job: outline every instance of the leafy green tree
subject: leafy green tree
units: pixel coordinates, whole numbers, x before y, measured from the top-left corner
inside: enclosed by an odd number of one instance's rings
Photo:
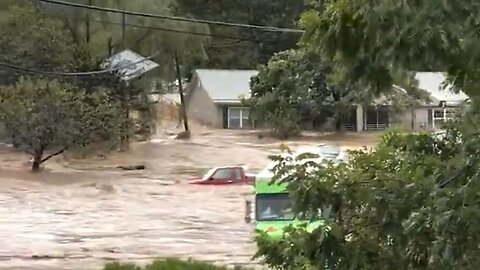
[[[62,22],[58,20],[45,17],[40,14],[31,6],[10,6],[8,16],[1,22],[0,31],[0,60],[11,64],[33,69],[64,71],[74,71],[79,64],[79,49],[73,42],[69,35],[64,28]],[[13,82],[19,77],[19,73],[14,70],[8,70],[2,69],[2,77],[4,77],[4,83]]]
[[[253,117],[261,123],[272,129],[275,135],[284,138],[296,134],[300,131],[303,121],[319,120],[327,130],[331,125],[334,130],[342,130],[344,122],[351,112],[352,105],[373,105],[374,100],[382,95],[385,100],[393,101],[391,103],[404,108],[405,105],[424,98],[418,89],[412,73],[396,70],[394,81],[399,83],[397,88],[392,86],[377,93],[373,87],[350,80],[350,73],[342,66],[324,56],[309,46],[305,46],[299,49],[282,52],[273,56],[267,65],[260,67],[258,76],[254,77],[251,82],[252,98],[247,102],[252,108]]]
[[[313,212],[325,221],[325,226],[309,234],[303,228],[291,229],[282,240],[275,242],[262,236],[257,241],[259,248],[258,256],[262,257],[269,266],[280,269],[417,269],[473,269],[478,265],[480,212],[478,208],[480,182],[478,178],[479,159],[477,154],[480,143],[478,134],[479,122],[478,116],[468,115],[463,122],[450,126],[442,136],[433,136],[429,134],[403,135],[396,133],[386,134],[374,150],[363,150],[351,152],[348,162],[335,166],[331,164],[320,165],[308,164],[313,170],[307,171],[304,165],[292,165],[278,157],[279,164],[276,168],[277,176],[290,171],[289,176],[281,181],[287,181],[296,213]]]
[[[295,47],[300,37],[299,33],[292,33],[268,32],[257,30],[218,26],[211,26],[211,32],[218,37],[213,37],[211,43],[207,44],[205,50],[209,60],[197,63],[198,66],[212,68],[251,69],[256,69],[257,65],[267,63],[274,53],[284,51]],[[300,0],[296,1],[262,0],[250,1],[226,0],[220,1],[208,0],[177,0],[176,13],[182,16],[189,15],[195,18],[202,19],[271,26],[278,27],[295,28],[301,13],[304,9],[307,1]],[[221,36],[237,37],[241,40],[227,39]]]
[[[62,17],[74,40],[80,44],[85,44],[94,59],[103,59],[125,49],[130,49],[144,56],[156,55],[154,60],[163,64],[154,71],[154,75],[163,78],[174,78],[173,55],[175,51],[181,56],[185,65],[191,65],[191,62],[201,61],[206,58],[204,46],[209,42],[209,27],[203,24],[174,21],[138,16],[124,15],[117,13],[112,13],[52,4],[44,4],[43,9],[50,14]],[[145,0],[132,1],[124,0],[70,0],[66,2],[85,4],[128,11],[152,13],[162,15],[173,15],[174,0],[165,1]],[[187,34],[181,31],[199,33],[207,36]],[[121,24],[125,18],[125,27]]]
[[[13,144],[33,156],[32,171],[38,171],[42,163],[72,147],[85,147],[94,142],[101,142],[114,139],[118,134],[119,124],[117,107],[112,103],[105,91],[99,90],[92,94],[88,94],[83,90],[71,85],[54,80],[30,79],[21,78],[15,85],[0,88],[0,121],[5,123],[8,128],[9,135],[13,138]]]
[[[428,70],[446,72],[450,75],[451,81],[468,95],[476,98],[480,90],[477,72],[480,58],[480,51],[476,45],[479,41],[478,31],[479,3],[472,0],[459,2],[433,1],[393,1],[341,0],[339,1],[317,1],[316,7],[302,15],[301,24],[307,31],[303,40],[313,45],[330,57],[340,59],[344,66],[352,71],[352,79],[366,82],[377,88],[390,87],[392,80],[392,70],[397,68],[405,70],[418,71]]]

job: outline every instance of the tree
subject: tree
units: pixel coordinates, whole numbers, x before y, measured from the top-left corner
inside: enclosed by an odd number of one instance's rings
[[[301,229],[292,229],[281,241],[274,243],[262,237],[258,238],[259,252],[270,266],[282,269],[439,269],[474,269],[479,263],[478,229],[480,224],[478,167],[480,161],[477,154],[480,144],[478,131],[480,122],[475,112],[479,106],[478,47],[478,3],[474,1],[453,2],[437,1],[366,1],[341,0],[337,1],[319,1],[315,9],[302,15],[301,23],[307,31],[303,40],[331,59],[336,59],[353,81],[372,86],[373,90],[380,92],[391,87],[395,70],[427,70],[448,72],[452,81],[472,98],[474,111],[465,115],[462,121],[448,128],[444,136],[388,134],[374,151],[355,151],[348,162],[337,166],[320,166],[308,175],[304,167],[287,165],[280,159],[277,175],[293,170],[287,181],[298,213],[309,211],[320,214],[326,225],[310,234]]]
[[[210,68],[255,69],[257,65],[264,64],[276,53],[296,47],[300,35],[296,33],[267,32],[258,30],[219,26],[211,26],[211,33],[218,36],[212,38],[212,42],[206,45],[207,60],[196,64],[200,66]],[[207,0],[177,0],[176,14],[182,16],[186,14],[198,19],[202,19],[271,26],[277,27],[296,28],[301,13],[304,9],[307,1],[278,1],[264,0],[248,1],[226,0],[221,1]],[[226,36],[239,38],[239,40],[224,38]]]
[[[34,7],[28,5],[26,6],[10,6],[7,18],[2,21],[0,29],[0,60],[12,64],[27,68],[43,70],[68,72],[69,71],[75,71],[76,67],[80,65],[79,60],[83,57],[79,57],[80,49],[75,45],[73,41],[65,30],[61,21],[43,16],[37,12]],[[4,79],[3,83],[8,83],[15,82],[21,74],[14,70],[5,70],[2,68],[1,74]]]
[[[331,60],[306,44],[300,49],[282,52],[273,56],[267,65],[260,67],[258,76],[254,77],[251,82],[252,92],[252,97],[248,102],[252,108],[252,112],[255,119],[273,129],[273,133],[282,138],[297,134],[300,130],[303,122],[315,120],[320,122],[324,128],[338,130],[342,130],[344,122],[351,112],[352,105],[371,105],[376,98],[382,95],[394,104],[403,105],[408,101],[418,100],[422,97],[416,85],[416,81],[412,81],[412,73],[396,71],[394,81],[399,82],[399,86],[405,88],[404,92],[398,93],[395,87],[386,88],[381,92],[376,92],[372,87],[350,80],[350,73],[342,65],[338,65],[335,59]]]
[[[180,74],[188,74],[196,62],[203,61],[206,57],[204,46],[210,41],[209,34],[209,27],[204,24],[175,21],[139,16],[128,15],[117,13],[101,12],[67,6],[45,5],[44,9],[53,14],[63,14],[66,26],[70,29],[74,40],[78,43],[86,43],[91,55],[96,58],[109,56],[125,49],[130,49],[145,56],[154,56],[152,60],[163,64],[145,76],[150,84],[155,78],[167,81],[179,80],[176,68],[177,63],[184,71]],[[86,4],[137,12],[144,12],[170,16],[173,14],[173,1],[140,0],[136,1],[118,0],[103,1],[87,0],[71,0],[70,2]],[[133,102],[144,89],[150,90],[150,85],[145,86],[137,81],[133,87],[119,89],[117,95],[122,100],[125,113],[125,126],[129,125],[128,113]],[[122,145],[126,145],[127,133],[127,127],[124,131]],[[151,111],[142,108],[143,112]],[[133,94],[131,90],[138,90]]]
[[[269,266],[279,269],[408,269],[473,269],[478,265],[480,212],[478,208],[480,182],[478,176],[480,161],[477,152],[480,146],[478,116],[470,115],[463,122],[450,126],[442,137],[429,134],[405,135],[394,133],[385,135],[374,151],[363,150],[352,152],[348,162],[335,166],[329,163],[324,166],[312,164],[302,165],[291,165],[279,157],[275,175],[294,171],[281,181],[286,181],[297,213],[313,212],[326,222],[324,226],[309,234],[303,228],[291,229],[282,240],[275,242],[262,236],[257,239],[259,250],[258,256],[262,257]],[[315,168],[307,173],[305,166]]]
[[[340,59],[344,66],[353,72],[352,79],[366,82],[377,88],[390,87],[392,78],[391,70],[396,68],[413,71],[436,71],[447,72],[453,83],[471,97],[478,96],[480,86],[477,73],[480,57],[480,51],[476,45],[480,41],[478,33],[479,3],[471,0],[459,2],[431,1],[368,1],[342,0],[340,1],[318,1],[316,7],[302,15],[301,24],[307,31],[302,40],[313,45],[330,57]]]
[[[33,156],[32,171],[38,171],[42,163],[72,147],[85,147],[94,142],[113,140],[117,134],[119,128],[117,107],[111,103],[105,91],[98,90],[94,93],[88,94],[83,90],[69,84],[54,80],[21,78],[15,85],[0,88],[0,121],[5,123],[13,140],[13,144],[22,149]]]
[[[205,58],[204,45],[209,42],[209,27],[203,24],[165,20],[154,18],[128,15],[124,16],[122,14],[98,11],[67,6],[61,6],[54,4],[44,4],[42,8],[51,14],[63,17],[66,25],[75,41],[80,44],[86,44],[93,57],[103,59],[125,49],[130,49],[145,56],[156,54],[155,60],[163,64],[157,70],[156,75],[162,77],[170,77],[175,78],[173,55],[175,50],[185,58],[185,65],[191,65],[190,61],[195,62]],[[170,16],[174,13],[174,0],[165,1],[145,0],[132,1],[122,0],[69,0],[68,2],[139,12],[144,12]],[[193,35],[186,33],[179,33],[178,31],[192,32],[206,35],[207,36]],[[125,27],[122,26],[125,18]]]

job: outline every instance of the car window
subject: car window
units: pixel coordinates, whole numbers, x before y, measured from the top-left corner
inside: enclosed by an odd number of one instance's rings
[[[216,168],[213,168],[209,170],[202,178],[202,180],[207,180],[212,177],[213,174],[216,170]]]
[[[234,169],[234,180],[240,181],[242,179],[241,175],[241,171],[238,167],[237,169]]]
[[[211,178],[216,179],[225,179],[230,178],[230,169],[218,169],[212,176]]]

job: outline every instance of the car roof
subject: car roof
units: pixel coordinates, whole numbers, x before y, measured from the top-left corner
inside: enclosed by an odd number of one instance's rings
[[[212,169],[231,169],[244,168],[241,166],[217,166],[215,167],[210,168]]]

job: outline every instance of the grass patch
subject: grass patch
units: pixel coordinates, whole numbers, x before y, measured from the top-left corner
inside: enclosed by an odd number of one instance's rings
[[[121,263],[115,262],[106,264],[103,270],[225,270],[230,269],[224,266],[216,266],[209,263],[192,260],[183,260],[176,258],[168,258],[164,259],[159,259],[143,267],[130,263]],[[237,267],[233,269],[240,270],[247,270],[247,268]]]

